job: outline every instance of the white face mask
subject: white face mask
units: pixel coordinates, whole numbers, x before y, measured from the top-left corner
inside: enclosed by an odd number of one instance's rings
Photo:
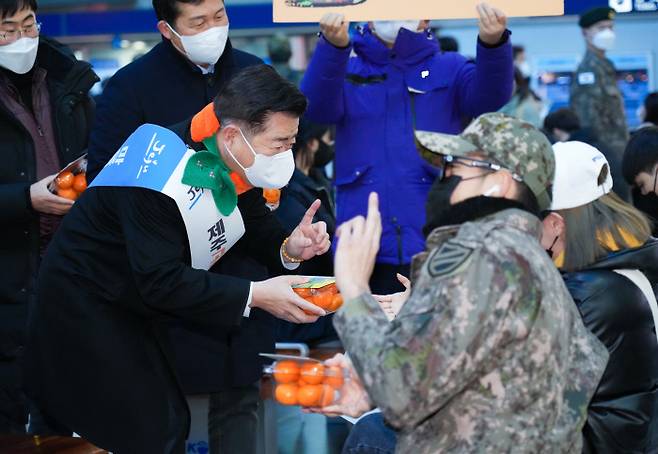
[[[377,21],[373,22],[375,34],[383,40],[389,43],[394,43],[401,28],[404,28],[413,32],[417,32],[421,20],[412,20],[410,21]]]
[[[530,78],[532,75],[532,68],[530,64],[526,61],[525,61],[518,65],[519,72],[520,71],[521,72],[524,78]]]
[[[38,50],[39,38],[23,37],[12,43],[4,46],[0,46],[0,66],[18,74],[24,74],[28,72],[33,68],[36,58]]]
[[[226,143],[225,145],[227,151],[236,163],[242,168],[249,183],[255,187],[273,189],[280,189],[287,185],[292,177],[295,169],[295,164],[292,149],[286,151],[272,156],[267,156],[256,152],[247,140],[241,130],[239,130],[242,137],[254,156],[254,164],[248,168],[243,167],[233,154]]]
[[[186,36],[178,33],[167,23],[170,30],[180,39],[185,52],[190,61],[198,65],[215,65],[224,51],[227,42],[229,30],[229,25],[219,26],[213,27],[198,34]]]
[[[592,41],[592,45],[601,50],[606,51],[612,50],[614,48],[616,40],[616,36],[615,32],[610,29],[605,29],[598,32],[593,36]]]

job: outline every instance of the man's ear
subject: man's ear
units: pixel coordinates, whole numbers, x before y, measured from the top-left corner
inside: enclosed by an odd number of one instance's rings
[[[557,212],[551,212],[545,217],[544,221],[544,225],[550,226],[551,230],[558,236],[562,236],[565,230],[565,222],[563,216]]]
[[[483,196],[491,197],[514,199],[516,189],[514,184],[514,180],[508,171],[501,170],[493,173],[488,176],[484,186]]]
[[[229,125],[221,128],[219,133],[221,138],[224,143],[228,143],[231,147],[239,134],[239,133],[236,127]]]
[[[157,24],[157,28],[158,30],[161,34],[163,36],[168,40],[172,40],[173,36],[173,34],[167,23],[163,20],[160,20]]]

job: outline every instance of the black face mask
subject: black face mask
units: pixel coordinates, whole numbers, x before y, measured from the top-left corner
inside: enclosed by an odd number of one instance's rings
[[[316,167],[324,167],[334,160],[335,152],[335,146],[326,144],[323,140],[319,140],[319,145],[318,149],[315,154],[313,166]]]
[[[450,199],[455,189],[462,181],[462,177],[453,175],[453,176],[435,180],[429,192],[426,204],[426,224],[423,231],[427,237],[435,228],[443,226],[452,224],[450,213],[452,207],[450,203]]]
[[[558,236],[556,236],[551,245],[546,251],[550,258],[553,259],[554,259],[554,254],[555,256],[553,249],[558,239]]]

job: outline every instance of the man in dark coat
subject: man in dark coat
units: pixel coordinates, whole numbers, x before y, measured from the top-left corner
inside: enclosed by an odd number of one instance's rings
[[[299,89],[277,75],[271,67],[261,65],[242,71],[228,83],[214,104],[222,125],[216,135],[204,141],[207,151],[193,152],[186,149],[182,140],[169,130],[152,124],[140,127],[110,161],[66,217],[43,262],[38,285],[38,304],[31,319],[26,360],[31,395],[46,413],[101,448],[120,453],[161,453],[182,452],[189,427],[189,412],[175,372],[165,322],[176,319],[199,332],[220,337],[238,326],[257,307],[279,318],[300,323],[315,322],[324,311],[297,296],[290,286],[305,279],[285,276],[257,282],[207,271],[234,245],[278,274],[295,269],[301,261],[326,253],[330,246],[325,223],[311,223],[320,202],[313,203],[296,229],[288,235],[265,205],[261,186],[284,186],[295,168],[290,147],[296,135],[299,118],[307,104]]]
[[[110,79],[98,104],[97,119],[90,141],[88,174],[91,179],[96,175],[130,134],[144,122],[169,127],[190,118],[211,102],[231,77],[245,67],[262,63],[258,57],[233,48],[228,37],[229,17],[222,0],[185,1],[181,0],[154,0],[153,5],[159,21],[157,26],[163,38],[150,52],[120,70]],[[185,394],[210,394],[209,435],[212,454],[218,452],[221,446],[226,452],[234,452],[232,433],[256,431],[258,390],[255,384],[260,378],[263,363],[257,353],[274,350],[273,318],[257,309],[240,329],[214,339],[194,333],[182,326],[173,326],[177,368]],[[257,263],[246,264],[242,261],[239,271],[233,266],[218,271],[252,279],[267,277],[269,271]],[[219,407],[230,416],[214,425]],[[255,437],[252,446],[240,445],[241,452],[247,454],[255,452]],[[245,255],[232,250],[227,263],[233,255]],[[227,407],[227,401],[236,403]],[[228,266],[220,262],[219,268]]]
[[[47,186],[60,168],[80,155],[86,146],[93,113],[93,102],[87,93],[98,79],[87,63],[77,61],[70,50],[55,41],[39,35],[40,27],[36,17],[37,4],[34,0],[10,0],[0,2],[0,138],[3,164],[0,168],[0,201],[2,238],[0,242],[0,395],[0,433],[24,432],[27,419],[27,408],[22,388],[21,372],[18,364],[24,345],[24,333],[29,303],[33,299],[35,279],[41,256],[60,221],[60,217],[69,210],[73,201],[49,193]]]

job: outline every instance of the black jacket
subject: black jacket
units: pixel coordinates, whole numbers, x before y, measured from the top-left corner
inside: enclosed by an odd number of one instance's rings
[[[207,332],[190,326],[179,320],[167,322],[171,341],[174,363],[182,388],[186,394],[202,394],[216,392],[233,387],[242,387],[258,381],[262,375],[263,365],[268,361],[258,353],[274,352],[275,340],[275,318],[268,313],[259,309],[253,309],[248,319],[243,319],[240,325],[220,332],[215,331]],[[249,248],[256,245],[264,246],[267,241],[263,238],[254,238],[252,245],[244,241],[239,242],[211,268],[211,272],[257,281],[265,280],[271,275],[278,275],[289,272],[281,268],[280,260],[268,267],[254,259]],[[190,121],[186,120],[169,128],[192,148],[198,151],[205,150],[205,145],[193,142],[190,136]],[[249,192],[263,204],[262,190],[256,189]]]
[[[27,390],[43,412],[98,446],[119,453],[167,453],[166,442],[173,437],[184,440],[189,426],[189,413],[175,372],[166,321],[184,321],[187,327],[220,338],[241,325],[249,291],[249,280],[192,269],[186,229],[175,202],[163,194],[140,188],[91,187],[81,196],[63,221],[43,260],[39,276],[36,307],[30,320],[28,344],[25,356]],[[239,196],[238,207],[243,217],[246,233],[238,243],[248,255],[279,274],[283,273],[279,252],[285,233],[265,205],[261,190],[252,190]]]
[[[88,175],[91,180],[110,159],[122,143],[142,124],[149,123],[165,127],[169,127],[192,117],[215,98],[219,91],[231,77],[245,67],[263,63],[258,57],[232,48],[229,40],[212,74],[203,75],[199,69],[176,50],[169,40],[164,39],[146,54],[118,71],[108,82],[98,102],[96,121],[90,138]]]
[[[29,196],[29,186],[37,181],[34,143],[29,133],[0,100],[0,145],[2,160],[0,167],[0,228],[2,234],[0,241],[0,342],[0,360],[13,358],[21,350],[28,301],[33,292],[39,258],[39,216],[31,207]],[[36,63],[47,71],[46,81],[49,93],[60,164],[65,165],[83,153],[87,145],[94,107],[88,92],[98,79],[87,62],[77,61],[69,49],[55,41],[41,36]]]
[[[316,199],[320,199],[322,204],[315,217],[314,222],[324,221],[327,225],[327,230],[333,241],[336,225],[334,202],[329,189],[324,183],[305,175],[300,170],[296,169],[290,182],[282,191],[279,208],[274,212],[285,228],[291,231],[298,225],[307,210]],[[277,331],[276,340],[280,342],[302,342],[313,346],[319,343],[339,339],[333,327],[333,316],[322,317],[312,324],[296,324],[281,320],[276,320]],[[306,275],[321,276],[333,276],[333,262],[331,252],[322,256],[316,257],[303,264],[299,272]]]
[[[229,41],[212,74],[203,75],[199,69],[176,50],[169,40],[163,38],[150,52],[120,70],[110,79],[99,100],[95,126],[90,139],[88,177],[93,179],[124,141],[143,123],[150,123],[174,129],[182,138],[186,135],[181,125],[212,101],[229,79],[243,68],[263,63],[258,57],[233,48]],[[260,358],[254,352],[274,349],[273,319],[267,314],[257,312],[237,330],[221,338],[210,338],[179,325],[174,328],[173,340],[177,369],[183,388],[187,394],[206,393],[252,383],[260,377],[262,371]],[[230,274],[255,280],[267,278],[267,269],[243,257],[238,246],[214,268]],[[235,267],[226,263],[239,262]]]
[[[642,247],[613,254],[584,271],[564,274],[565,282],[583,318],[584,323],[608,349],[610,356],[606,370],[589,407],[587,424],[584,428],[584,453],[654,453],[658,451],[658,344],[650,307],[642,291],[627,278],[617,274],[613,270],[640,269],[654,286],[658,283],[658,241],[652,240]]]
[[[299,224],[307,210],[316,199],[320,200],[322,204],[315,217],[314,222],[324,221],[327,225],[327,231],[333,239],[336,226],[336,221],[334,203],[329,189],[319,182],[304,174],[300,170],[295,169],[291,181],[282,191],[279,207],[275,210],[275,214],[285,228],[291,231]],[[304,273],[321,276],[333,276],[333,270],[332,258],[329,253],[315,258],[304,264]]]

